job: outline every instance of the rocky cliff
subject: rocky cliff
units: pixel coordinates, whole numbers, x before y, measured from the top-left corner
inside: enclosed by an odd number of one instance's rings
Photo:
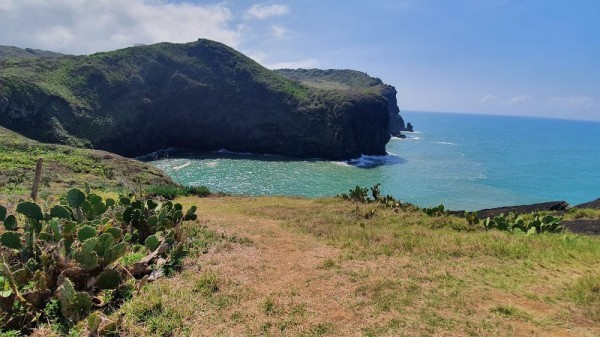
[[[338,90],[366,91],[382,95],[388,101],[389,123],[389,133],[396,136],[401,131],[406,131],[406,126],[403,119],[399,114],[400,111],[397,104],[396,90],[393,86],[385,84],[378,78],[372,77],[363,72],[352,70],[339,70],[331,69],[327,70],[315,69],[280,69],[275,71],[279,74],[285,77],[311,87]]]
[[[12,59],[0,61],[0,124],[39,141],[97,148],[128,156],[136,156],[167,147],[184,147],[205,151],[225,148],[232,151],[268,153],[299,157],[346,159],[366,154],[385,154],[385,145],[389,139],[389,99],[375,91],[349,91],[310,87],[287,79],[267,69],[236,51],[219,43],[203,39],[185,44],[163,43],[83,56],[68,56],[57,58]]]

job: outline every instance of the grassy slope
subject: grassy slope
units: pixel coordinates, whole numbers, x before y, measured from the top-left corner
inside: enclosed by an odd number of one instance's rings
[[[245,237],[249,239],[242,244],[229,240],[219,242],[205,254],[187,261],[186,271],[172,279],[163,279],[152,285],[122,309],[128,336],[162,335],[191,336],[287,335],[294,336],[405,336],[453,335],[488,336],[557,335],[594,336],[600,334],[600,238],[569,234],[526,237],[468,227],[461,218],[426,218],[422,213],[404,212],[397,213],[375,206],[375,217],[367,220],[364,216],[372,207],[333,199],[320,199],[227,197],[203,199],[186,198],[181,202],[199,205],[199,215],[206,226],[229,237]]]
[[[138,181],[145,185],[152,184],[167,183],[171,180],[161,171],[147,164],[106,152],[74,148],[68,146],[45,144],[28,139],[4,128],[0,127],[0,199],[9,195],[24,196],[30,191],[37,158],[44,158],[42,179],[41,196],[52,194],[62,194],[68,187],[82,187],[84,182],[89,182],[92,188],[102,190],[113,190],[127,186],[136,186]]]

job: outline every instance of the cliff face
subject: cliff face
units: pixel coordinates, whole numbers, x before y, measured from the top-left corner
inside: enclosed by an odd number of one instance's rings
[[[372,77],[363,72],[351,70],[337,70],[331,69],[327,70],[315,69],[280,69],[275,71],[279,74],[287,78],[311,87],[325,89],[342,90],[365,91],[375,93],[381,95],[388,101],[389,123],[389,134],[396,135],[401,131],[407,130],[403,118],[399,115],[400,109],[398,108],[396,96],[397,92],[393,86],[385,84],[378,78]]]
[[[366,154],[385,154],[385,145],[389,139],[389,99],[376,92],[355,92],[312,88],[287,79],[265,68],[229,47],[205,39],[186,44],[164,43],[84,56],[71,56],[47,59],[0,60],[0,124],[39,141],[97,148],[128,156],[137,156],[167,147],[183,147],[206,151],[224,148],[234,151],[268,153],[299,157],[346,159]]]

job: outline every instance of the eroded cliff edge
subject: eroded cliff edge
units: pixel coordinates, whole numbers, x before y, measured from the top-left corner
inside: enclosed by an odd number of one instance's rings
[[[224,148],[233,151],[268,153],[297,157],[313,157],[335,159],[349,159],[365,154],[378,155],[385,154],[385,145],[389,139],[389,123],[388,99],[378,92],[338,90],[310,87],[288,79],[263,67],[240,53],[220,43],[201,39],[195,42],[184,44],[163,43],[83,56],[68,56],[56,58],[9,59],[0,61],[0,125],[39,141],[97,148],[128,156],[137,156],[167,147],[184,147],[207,152]]]
[[[393,86],[386,84],[380,79],[359,71],[344,69],[330,69],[326,70],[318,69],[301,69],[281,69],[275,70],[278,74],[307,86],[320,89],[339,90],[344,90],[369,92],[381,95],[388,101],[389,125],[389,131],[391,135],[396,135],[403,131],[407,131],[406,126],[404,121],[400,114],[396,96],[397,92]]]

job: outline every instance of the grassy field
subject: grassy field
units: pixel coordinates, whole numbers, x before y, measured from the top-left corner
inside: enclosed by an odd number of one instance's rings
[[[426,217],[420,212],[394,211],[377,206],[332,199],[219,197],[215,198],[181,198],[180,203],[199,205],[200,223],[194,233],[213,233],[203,239],[203,246],[187,259],[185,271],[175,277],[162,279],[146,288],[140,295],[124,306],[118,314],[123,315],[125,336],[446,336],[600,336],[600,239],[572,234],[547,234],[527,237],[470,226],[462,219],[450,217]]]

